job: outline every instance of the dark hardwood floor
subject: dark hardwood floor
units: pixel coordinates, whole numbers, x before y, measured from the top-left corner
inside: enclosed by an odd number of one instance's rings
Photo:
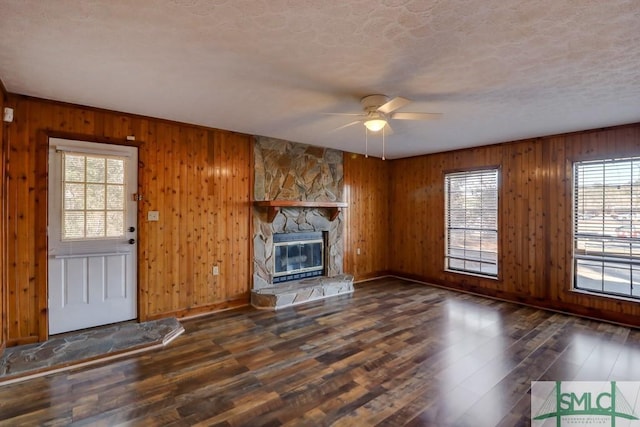
[[[353,296],[340,297],[274,312],[244,308],[183,322],[186,332],[163,350],[96,366],[78,369],[0,388],[0,420],[3,425],[197,425],[297,426],[302,425],[529,426],[530,408],[530,382],[536,380],[640,380],[640,331],[389,278],[357,285]]]

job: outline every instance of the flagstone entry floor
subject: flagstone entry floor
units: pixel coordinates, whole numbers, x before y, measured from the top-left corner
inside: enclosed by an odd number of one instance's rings
[[[53,336],[45,342],[6,348],[0,359],[0,385],[7,384],[71,368],[75,366],[96,363],[130,354],[162,347],[184,332],[184,328],[176,318],[167,318],[158,320],[140,323],[128,322],[63,334]]]

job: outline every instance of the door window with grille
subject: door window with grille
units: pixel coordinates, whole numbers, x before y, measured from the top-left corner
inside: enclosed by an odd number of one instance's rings
[[[498,169],[483,170],[451,173],[445,174],[445,227],[446,231],[445,248],[445,269],[450,271],[470,273],[493,277],[498,276]]]
[[[125,167],[126,157],[97,155],[69,152],[62,152],[63,171],[62,184],[63,188],[62,221],[61,227],[62,233],[62,240],[80,240],[114,238],[122,238],[125,233]]]
[[[623,158],[580,162],[574,163],[573,173],[574,177],[573,187],[574,204],[573,215],[574,227],[574,288],[616,296],[640,298],[640,158]]]

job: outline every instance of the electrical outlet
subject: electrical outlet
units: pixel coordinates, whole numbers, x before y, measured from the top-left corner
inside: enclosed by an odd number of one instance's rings
[[[159,221],[159,211],[148,211],[148,221]]]
[[[361,254],[361,249],[359,248],[358,247],[356,251],[358,256],[359,255]]]
[[[212,274],[215,276],[219,275],[219,268],[216,264],[214,267],[213,265]]]

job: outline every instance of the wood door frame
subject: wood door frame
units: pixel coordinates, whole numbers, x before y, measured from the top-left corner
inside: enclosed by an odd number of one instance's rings
[[[56,138],[116,145],[132,146],[138,148],[138,176],[137,193],[141,195],[143,168],[139,166],[143,164],[140,154],[144,145],[143,141],[131,141],[123,139],[49,130],[39,130],[37,135],[35,167],[36,172],[35,185],[35,242],[34,277],[36,292],[36,304],[38,311],[38,341],[45,341],[49,338],[48,309],[48,205],[49,190],[48,188],[49,172],[48,162],[49,158],[49,138]],[[138,266],[136,270],[137,320],[141,318],[140,296],[141,292],[139,284],[141,247],[140,243],[141,239],[139,231],[137,235],[138,247],[136,262]],[[139,230],[140,214],[141,210],[138,203],[137,216]]]

